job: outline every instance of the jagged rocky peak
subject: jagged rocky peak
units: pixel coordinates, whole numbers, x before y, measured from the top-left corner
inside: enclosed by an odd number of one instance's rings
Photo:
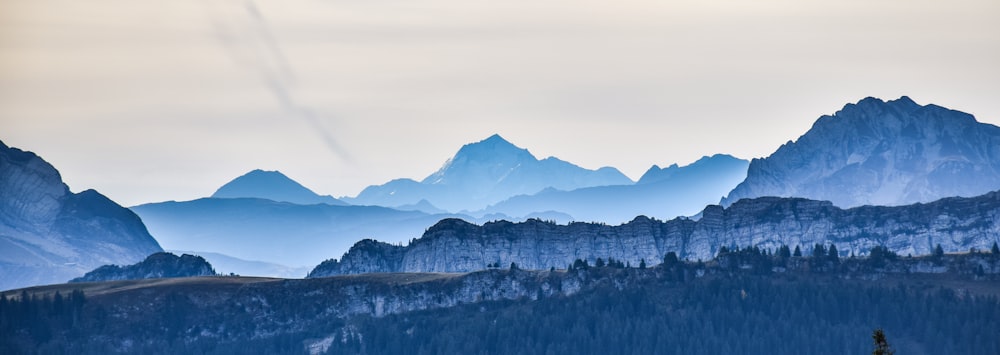
[[[17,148],[9,147],[0,140],[0,222],[9,225],[20,223],[39,224],[47,224],[53,222],[60,211],[60,202],[70,193],[68,188],[62,181],[59,172],[51,165],[33,153],[24,151]]]
[[[454,184],[463,185],[484,182],[499,182],[520,166],[537,162],[537,158],[526,149],[518,147],[512,144],[498,134],[494,134],[488,138],[478,142],[465,145],[436,172],[425,178],[420,182],[424,184],[445,185]]]
[[[728,206],[740,199],[765,196],[800,197],[831,201],[839,207],[852,207],[864,205],[899,205],[931,201],[950,196],[975,196],[1000,188],[1000,127],[978,122],[972,115],[934,105],[919,105],[906,96],[886,102],[876,98],[866,98],[855,104],[849,104],[833,115],[820,117],[806,133],[794,142],[788,142],[766,158],[752,160],[747,177],[721,202]]]
[[[495,134],[479,142],[467,144],[460,148],[453,158],[449,159],[438,171],[425,178],[421,183],[428,184],[464,184],[469,183],[468,179],[487,179],[493,181],[501,180],[514,169],[523,164],[528,164],[537,161],[536,157],[527,150],[514,145],[497,134]]]
[[[75,194],[62,182],[60,174],[54,167],[33,153],[10,147],[0,142],[0,289],[62,282],[104,264],[137,262],[148,255],[162,250],[136,215],[94,190],[87,190]]]
[[[185,254],[178,256],[172,253],[160,252],[149,255],[145,260],[135,264],[126,266],[110,265],[104,265],[88,273],[81,277],[70,280],[69,282],[86,282],[145,279],[154,278],[164,278],[206,276],[211,276],[216,274],[213,266],[200,256]]]
[[[287,202],[299,204],[313,204],[324,203],[334,205],[343,205],[344,203],[330,196],[319,195],[278,171],[267,171],[258,169],[249,172],[229,182],[218,189],[211,197],[216,198],[261,198],[281,202]]]
[[[606,167],[595,170],[586,169],[554,157],[539,160],[526,149],[518,147],[498,135],[493,135],[481,141],[465,145],[437,171],[418,182],[407,179],[397,179],[382,185],[366,187],[357,197],[344,199],[353,204],[388,206],[408,206],[425,199],[434,206],[452,212],[481,210],[488,206],[518,195],[533,195],[549,187],[566,191],[585,187],[632,184],[631,180],[615,168]]]

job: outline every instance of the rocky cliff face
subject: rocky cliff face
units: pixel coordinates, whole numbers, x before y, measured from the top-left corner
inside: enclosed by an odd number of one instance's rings
[[[162,252],[152,254],[141,262],[131,265],[124,266],[112,265],[105,265],[83,275],[68,282],[84,282],[126,280],[204,276],[211,276],[216,274],[212,266],[203,257],[186,254],[178,256],[171,253]]]
[[[872,247],[882,245],[902,255],[926,255],[939,243],[946,251],[967,251],[971,248],[988,249],[1000,236],[1000,192],[970,198],[948,198],[926,204],[890,207],[867,206],[842,210],[829,202],[794,198],[768,197],[742,200],[729,207],[707,206],[699,220],[680,218],[664,222],[640,216],[628,223],[617,226],[583,223],[560,225],[534,220],[518,223],[502,221],[477,225],[456,219],[443,220],[427,230],[423,236],[402,248],[368,240],[359,243],[339,260],[328,260],[309,273],[311,277],[376,272],[463,272],[483,269],[494,263],[505,266],[515,263],[522,268],[533,269],[564,268],[578,258],[590,260],[591,264],[598,258],[613,258],[636,266],[644,259],[648,265],[658,264],[667,252],[676,252],[681,258],[709,260],[721,247],[746,246],[775,249],[782,245],[801,246],[807,251],[816,243],[835,244],[842,255],[865,255]]]
[[[834,205],[846,208],[865,205],[902,205],[920,202],[928,202],[951,196],[976,196],[1000,188],[1000,127],[977,122],[972,115],[934,105],[920,105],[905,97],[888,102],[868,97],[855,104],[849,104],[832,116],[821,116],[809,131],[794,142],[788,142],[766,158],[752,161],[745,181],[739,184],[721,203],[726,207],[740,199],[766,196],[795,197],[832,201]]]
[[[145,256],[161,250],[137,216],[94,190],[87,190],[74,195],[63,182],[57,170],[35,154],[8,147],[0,141],[0,290],[32,285],[63,282],[101,265],[110,264],[129,264],[142,260]]]

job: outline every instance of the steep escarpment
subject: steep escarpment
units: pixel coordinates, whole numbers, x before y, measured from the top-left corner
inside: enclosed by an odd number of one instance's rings
[[[33,153],[11,148],[0,142],[0,290],[33,285],[64,282],[96,267],[107,264],[132,264],[161,249],[136,215],[92,189],[75,194],[69,191],[55,168]]]
[[[563,268],[578,258],[593,262],[598,258],[612,258],[635,266],[644,261],[650,265],[659,263],[667,252],[674,252],[686,260],[711,259],[721,247],[746,246],[775,249],[783,245],[809,247],[816,244],[834,244],[843,256],[867,254],[873,246],[884,246],[902,255],[927,255],[937,245],[950,252],[988,249],[1000,236],[1000,193],[993,192],[970,198],[947,198],[930,203],[891,207],[866,206],[843,210],[829,202],[795,198],[767,197],[741,200],[729,207],[707,206],[699,220],[680,218],[668,221],[660,221],[640,216],[628,223],[617,226],[588,223],[561,225],[535,220],[518,223],[503,221],[486,223],[481,226],[456,219],[445,219],[426,231],[422,237],[403,247],[380,245],[367,240],[337,261],[328,261],[311,272],[311,277],[370,272],[465,272],[484,269],[490,264],[506,266],[514,263],[522,268],[533,269]]]

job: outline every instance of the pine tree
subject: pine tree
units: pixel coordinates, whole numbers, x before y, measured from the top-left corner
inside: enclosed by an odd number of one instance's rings
[[[875,348],[872,353],[872,355],[893,355],[894,352],[889,345],[884,334],[883,330],[880,328],[875,330],[872,336],[874,342]]]
[[[998,243],[995,241],[992,246],[991,250],[991,254],[998,255],[1000,255],[1000,247],[998,247]]]
[[[827,256],[826,248],[825,248],[823,244],[816,243],[813,248],[812,255],[813,258],[821,258]]]
[[[645,258],[641,259],[639,265],[639,269],[646,269],[647,266],[645,260],[643,259]]]
[[[777,255],[778,253],[778,256],[783,258],[787,258],[791,256],[791,252],[788,246],[786,245],[782,245],[778,250]]]
[[[678,263],[679,263],[679,258],[678,258],[676,253],[671,251],[665,254],[663,262],[664,267],[668,268],[673,266]]]
[[[936,257],[940,257],[944,255],[944,252],[942,246],[939,244],[937,244],[933,251],[933,256]]]
[[[793,256],[797,257],[801,257],[802,255],[801,251],[799,246],[796,246],[792,255]]]
[[[839,262],[839,252],[834,244],[831,244],[828,250],[828,257],[831,261],[835,262]]]

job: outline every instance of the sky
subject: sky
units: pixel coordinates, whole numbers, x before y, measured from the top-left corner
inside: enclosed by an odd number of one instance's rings
[[[635,180],[651,165],[688,164],[707,154],[726,153],[746,159],[765,156],[804,133],[818,117],[869,96],[890,100],[906,94],[920,104],[932,103],[974,114],[980,122],[1000,123],[1000,0],[913,1],[905,0],[728,0],[502,0],[237,0],[0,0],[0,141],[36,153],[54,165],[73,191],[94,188],[123,205],[206,197],[228,181],[253,169],[279,170],[320,194],[355,196],[363,187],[401,177],[421,179],[435,171],[462,146],[497,133],[541,158],[555,156],[590,169],[613,165]]]

